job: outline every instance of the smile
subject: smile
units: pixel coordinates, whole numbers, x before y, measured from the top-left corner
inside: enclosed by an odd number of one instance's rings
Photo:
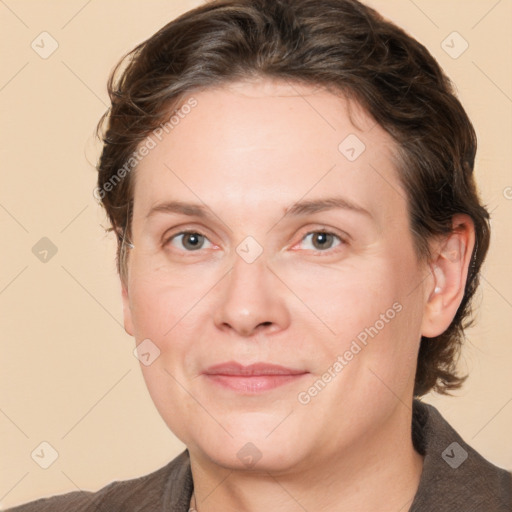
[[[255,394],[270,390],[300,379],[309,372],[302,370],[294,369],[272,364],[260,363],[245,366],[235,362],[228,362],[208,368],[204,373],[207,378],[216,384],[236,392],[248,394]]]

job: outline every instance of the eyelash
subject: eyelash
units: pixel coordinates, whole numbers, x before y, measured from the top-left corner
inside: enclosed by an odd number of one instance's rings
[[[333,247],[329,248],[325,250],[308,250],[313,254],[323,254],[321,255],[330,254],[336,252],[336,248],[343,245],[347,245],[347,239],[333,232],[326,229],[320,229],[316,230],[305,232],[300,241],[303,242],[309,235],[320,234],[324,234],[331,235],[340,242]],[[182,235],[193,234],[199,235],[203,237],[209,241],[208,237],[203,233],[199,230],[184,230],[170,236],[165,239],[163,243],[164,247],[170,244],[173,239]],[[181,250],[181,252],[193,254],[200,251],[201,249],[196,250],[198,251]]]

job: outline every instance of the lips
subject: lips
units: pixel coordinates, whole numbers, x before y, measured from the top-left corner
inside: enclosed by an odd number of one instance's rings
[[[303,370],[292,369],[277,365],[264,363],[257,363],[246,366],[240,364],[236,362],[227,362],[208,368],[204,373],[211,375],[251,376],[274,375],[295,375],[302,374],[307,372]]]
[[[270,390],[299,379],[308,373],[304,370],[296,369],[268,363],[257,363],[246,366],[236,362],[232,361],[212,366],[204,371],[204,375],[212,382],[234,391],[246,394],[252,394]]]

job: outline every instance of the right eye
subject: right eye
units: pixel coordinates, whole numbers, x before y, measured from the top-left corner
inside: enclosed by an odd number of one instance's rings
[[[171,245],[176,248],[180,250],[184,249],[186,252],[190,252],[197,251],[203,248],[206,242],[212,245],[205,235],[202,234],[195,231],[183,231],[169,237],[165,243],[165,245]]]

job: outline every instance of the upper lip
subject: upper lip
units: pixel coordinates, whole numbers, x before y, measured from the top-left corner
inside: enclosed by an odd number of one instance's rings
[[[203,372],[208,375],[220,375],[243,376],[254,376],[277,375],[295,375],[308,373],[304,370],[289,368],[279,365],[268,363],[259,362],[245,366],[237,362],[231,361],[209,367]]]

